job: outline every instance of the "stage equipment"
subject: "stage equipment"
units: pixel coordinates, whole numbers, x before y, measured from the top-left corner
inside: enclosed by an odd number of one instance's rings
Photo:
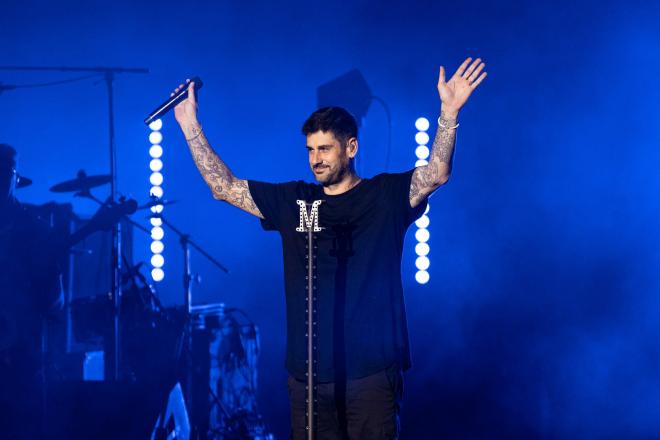
[[[153,207],[160,206],[166,206],[174,204],[178,202],[177,200],[166,200],[155,198],[151,198],[153,199],[137,207],[138,210],[148,209]]]
[[[307,440],[315,439],[316,423],[316,362],[317,345],[316,340],[317,311],[316,306],[315,283],[316,277],[315,273],[316,265],[316,246],[314,240],[314,232],[321,232],[323,228],[319,227],[319,214],[318,209],[323,200],[317,200],[310,203],[303,200],[296,200],[300,210],[300,223],[295,231],[307,233],[307,274],[306,278],[307,284],[306,309],[307,367],[306,376],[307,380],[306,389],[306,422]]]
[[[144,123],[147,125],[160,118],[179,103],[187,98],[188,94],[187,83],[186,86],[176,94],[169,98],[154,110],[145,118]],[[190,81],[195,83],[194,88],[195,92],[202,88],[203,83],[199,77],[195,76]]]
[[[108,95],[108,113],[110,176],[110,200],[114,202],[117,200],[116,193],[117,180],[114,111],[114,101],[113,82],[117,74],[147,74],[149,69],[133,68],[93,67],[95,68],[81,67],[41,67],[19,66],[0,66],[0,70],[43,71],[78,72],[85,72],[89,74],[81,78],[56,82],[46,85],[51,85],[103,76]],[[112,280],[112,295],[114,307],[114,323],[112,359],[112,368],[111,375],[114,380],[119,380],[120,346],[120,334],[121,285],[120,281],[121,267],[121,234],[120,223],[116,223],[112,230],[113,241],[112,246],[111,270],[113,275]]]
[[[417,256],[415,263],[417,270],[415,276],[415,280],[420,284],[427,284],[430,278],[428,270],[430,263],[428,256],[430,249],[428,242],[429,236],[428,228],[430,221],[428,214],[431,205],[427,203],[426,209],[423,215],[414,222],[417,228],[415,235],[417,242],[415,249]],[[428,159],[430,155],[430,150],[428,146],[430,138],[427,132],[430,126],[430,123],[427,118],[421,117],[415,121],[415,127],[418,131],[415,136],[416,145],[415,152],[416,160],[415,167],[428,165]]]
[[[75,179],[68,180],[54,185],[50,188],[50,192],[82,192],[87,193],[90,189],[110,183],[112,179],[110,175],[104,175],[88,176],[84,170],[79,170]]]
[[[259,342],[258,329],[245,313],[237,309],[225,308],[223,304],[210,304],[191,308],[192,342],[192,355],[195,366],[193,381],[193,399],[190,403],[192,421],[201,439],[265,439],[267,435],[266,429],[257,409],[257,362],[259,351]]]
[[[172,389],[169,395],[164,411],[159,415],[150,440],[186,439],[190,439],[190,431],[191,431],[189,419],[184,400],[181,386],[178,382]]]

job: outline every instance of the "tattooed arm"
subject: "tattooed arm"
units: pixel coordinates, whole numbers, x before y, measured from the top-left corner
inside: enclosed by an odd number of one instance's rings
[[[409,197],[411,207],[415,207],[439,187],[448,181],[451,171],[451,166],[455,144],[456,134],[457,114],[452,114],[448,115],[442,112],[440,119],[441,124],[437,129],[430,156],[428,161],[428,165],[418,167],[414,170],[411,182]]]
[[[211,190],[214,198],[218,200],[222,200],[249,213],[258,217],[263,218],[262,214],[256,205],[250,193],[246,180],[238,179],[212,148],[209,143],[196,116],[197,105],[193,90],[194,85],[190,82],[188,98],[175,107],[175,116],[185,136],[194,161],[200,173]],[[180,85],[174,93],[184,86]]]
[[[445,82],[445,69],[441,65],[438,85],[438,90],[442,104],[440,123],[433,144],[428,165],[416,168],[412,175],[409,197],[411,207],[416,207],[439,187],[448,181],[450,175],[455,143],[458,114],[470,95],[486,76],[486,72],[481,73],[485,65],[479,57],[470,64],[473,58],[467,58],[458,69],[449,81]]]

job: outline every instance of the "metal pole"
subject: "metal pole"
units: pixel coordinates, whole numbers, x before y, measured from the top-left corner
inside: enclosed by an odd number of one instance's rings
[[[314,342],[315,336],[314,330],[315,320],[314,311],[315,307],[314,298],[314,247],[313,227],[307,227],[308,253],[307,296],[306,300],[307,308],[307,350],[308,354],[307,365],[307,394],[306,398],[307,434],[307,440],[314,440],[315,423],[314,416],[315,416],[314,409],[315,374],[314,370],[315,356],[315,346]]]
[[[182,235],[180,239],[184,256],[184,273],[183,277],[184,297],[185,321],[185,341],[186,349],[184,352],[186,357],[185,374],[185,398],[189,405],[189,409],[192,409],[193,401],[193,395],[192,386],[193,388],[192,371],[193,367],[192,352],[193,348],[192,343],[192,317],[191,313],[192,307],[192,279],[190,257],[190,249],[188,243],[188,235]]]
[[[111,289],[113,301],[113,326],[112,361],[112,378],[116,381],[120,381],[121,349],[121,271],[122,267],[121,254],[121,225],[118,221],[113,227],[112,232],[112,247],[111,270],[112,276]],[[109,141],[109,153],[111,184],[110,198],[114,203],[116,200],[116,184],[117,180],[115,139],[113,86],[114,74],[112,71],[105,71],[105,79],[108,95]]]
[[[307,357],[306,386],[306,424],[307,440],[314,440],[316,428],[316,390],[316,330],[317,324],[316,320],[315,271],[316,267],[315,254],[314,232],[320,232],[322,228],[318,227],[318,206],[322,201],[310,203],[299,200],[301,225],[295,229],[300,232],[307,232],[307,273],[306,318]]]

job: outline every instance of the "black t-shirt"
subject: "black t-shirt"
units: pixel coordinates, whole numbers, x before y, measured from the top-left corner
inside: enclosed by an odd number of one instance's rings
[[[296,200],[312,201],[323,200],[318,209],[321,232],[315,232],[317,320],[317,379],[321,382],[331,382],[345,378],[359,378],[378,372],[395,363],[405,370],[411,366],[400,266],[405,233],[410,224],[422,214],[426,207],[426,200],[414,209],[409,206],[409,190],[413,170],[404,173],[381,174],[369,179],[364,179],[348,192],[334,196],[324,194],[322,186],[299,181],[276,184],[248,181],[250,192],[257,206],[265,218],[262,222],[263,229],[279,231],[283,244],[287,321],[286,367],[294,377],[305,378],[307,353],[306,335],[307,233],[295,230],[301,225],[301,210]]]

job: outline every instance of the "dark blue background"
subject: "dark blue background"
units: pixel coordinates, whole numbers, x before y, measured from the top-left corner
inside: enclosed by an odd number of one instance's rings
[[[355,67],[362,71],[375,95],[386,101],[393,114],[392,172],[408,169],[414,164],[414,119],[423,115],[433,121],[440,107],[435,84],[440,63],[452,72],[466,56],[483,56],[489,75],[462,112],[453,178],[431,198],[431,283],[421,287],[414,282],[414,239],[410,233],[402,266],[413,354],[413,369],[407,374],[402,429],[403,438],[603,438],[660,437],[660,309],[658,272],[660,161],[658,128],[660,12],[657,2],[391,1],[322,2],[191,2],[4,1],[0,18],[0,64],[148,67],[150,75],[119,75],[115,83],[119,191],[143,200],[148,196],[148,131],[141,120],[179,81],[195,73],[206,81],[201,94],[200,117],[211,143],[239,177],[271,181],[311,179],[300,125],[316,105],[315,87]],[[212,199],[193,163],[171,115],[164,119],[165,198],[180,200],[166,215],[233,271],[226,277],[195,253],[192,263],[204,282],[195,288],[195,302],[221,301],[246,310],[260,326],[263,350],[260,361],[260,409],[279,439],[288,436],[288,406],[283,365],[285,327],[281,253],[278,235],[263,232],[253,217]],[[21,153],[20,171],[36,182],[18,195],[31,203],[71,202],[70,196],[49,193],[47,188],[85,168],[89,174],[108,173],[106,92],[103,84],[86,81],[62,86],[9,91],[0,95],[0,141],[14,145]],[[369,176],[383,171],[387,126],[382,106],[372,104],[360,137],[362,174]],[[172,233],[166,233],[166,279],[159,288],[166,304],[181,304],[181,255]],[[1,83],[26,84],[69,78],[76,74],[0,72]],[[148,259],[148,237],[135,239],[136,258]],[[77,199],[73,204],[78,214],[92,214],[93,205]]]

